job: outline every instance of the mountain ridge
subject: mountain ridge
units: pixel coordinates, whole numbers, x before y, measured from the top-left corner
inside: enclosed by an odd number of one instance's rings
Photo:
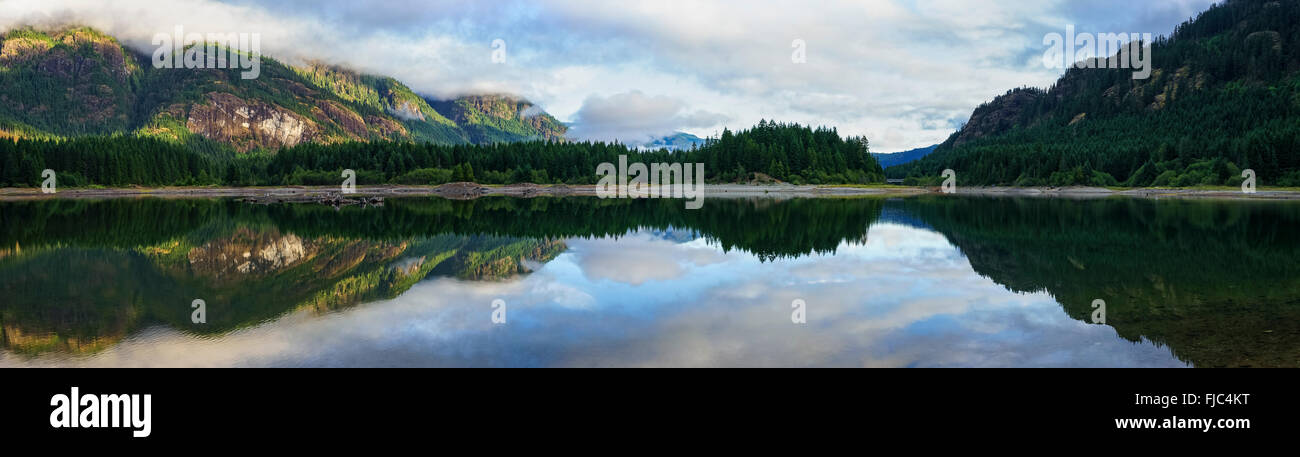
[[[1178,26],[1171,35],[1158,37],[1149,47],[1150,78],[1132,79],[1132,69],[1070,68],[1050,88],[1015,88],[975,109],[969,121],[923,160],[888,168],[887,175],[915,185],[936,185],[943,169],[955,170],[962,185],[1060,186],[1077,185],[1146,187],[1218,185],[1240,186],[1245,169],[1257,171],[1260,185],[1300,186],[1300,3],[1263,0],[1230,0],[1213,6]]]
[[[207,152],[238,153],[273,150],[297,144],[387,140],[455,144],[505,142],[538,139],[562,141],[568,127],[526,100],[507,94],[472,95],[441,101],[420,95],[393,77],[366,74],[313,61],[299,68],[262,55],[260,77],[250,80],[239,78],[239,69],[154,69],[148,57],[125,46],[114,37],[85,26],[45,30],[24,27],[4,32],[0,49],[0,138],[49,138],[125,134],[156,137]]]

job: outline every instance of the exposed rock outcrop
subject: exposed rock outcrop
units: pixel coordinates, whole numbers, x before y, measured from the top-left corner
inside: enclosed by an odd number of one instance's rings
[[[317,106],[323,113],[327,117],[342,128],[346,132],[358,138],[364,139],[368,137],[369,135],[366,123],[360,115],[336,102],[328,100],[320,100]]]
[[[977,108],[973,113],[968,122],[952,139],[952,146],[958,146],[982,137],[999,134],[1004,132],[1014,126],[1020,119],[1025,107],[1045,96],[1043,90],[1028,88],[1014,89]]]
[[[277,231],[254,232],[242,227],[229,237],[212,240],[201,246],[191,249],[187,254],[190,268],[194,273],[216,279],[261,276],[278,272],[293,266],[305,259],[315,256],[316,250],[314,245],[292,234],[281,234]]]
[[[284,146],[292,146],[316,138],[319,130],[315,123],[303,116],[283,108],[258,101],[248,101],[227,93],[214,92],[207,94],[208,103],[191,107],[187,121],[187,128],[193,132],[209,139],[232,145],[237,151],[246,152],[255,149],[274,149]]]

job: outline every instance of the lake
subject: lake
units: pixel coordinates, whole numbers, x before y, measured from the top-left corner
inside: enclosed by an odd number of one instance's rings
[[[605,366],[1084,367],[1300,367],[1300,206],[1297,202],[920,196],[911,197],[708,199],[700,210],[686,210],[679,200],[604,200],[587,197],[443,199],[434,197],[390,199],[381,207],[332,207],[308,204],[255,205],[228,199],[62,199],[0,202],[0,366],[374,366],[601,367]]]

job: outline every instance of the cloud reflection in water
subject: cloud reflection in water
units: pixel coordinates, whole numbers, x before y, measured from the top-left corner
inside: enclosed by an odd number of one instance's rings
[[[1047,293],[1017,294],[975,273],[964,256],[939,233],[890,223],[872,225],[865,244],[843,243],[835,253],[764,262],[738,249],[726,252],[700,238],[682,242],[648,232],[635,232],[617,239],[569,239],[569,250],[533,273],[503,281],[467,281],[444,277],[427,279],[399,297],[321,316],[300,313],[207,340],[162,327],[146,330],[93,356],[48,355],[32,359],[0,354],[0,365],[179,366],[828,366],[907,367],[950,366],[1185,366],[1166,349],[1145,341],[1135,344],[1117,337],[1112,327],[1086,324],[1068,317]],[[807,302],[808,324],[791,324],[790,303],[797,298]],[[507,303],[508,323],[492,325],[490,302],[499,297]]]

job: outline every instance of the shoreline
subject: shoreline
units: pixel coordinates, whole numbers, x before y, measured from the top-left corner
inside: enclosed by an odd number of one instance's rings
[[[39,188],[0,188],[0,201],[68,198],[73,199],[130,198],[152,197],[163,198],[205,198],[248,197],[296,200],[340,194],[339,186],[282,186],[278,187],[246,187],[76,188],[61,190],[53,194],[43,194]],[[1093,187],[1064,187],[1060,188],[1038,187],[958,187],[955,196],[1004,196],[1085,199],[1110,197],[1226,199],[1241,200],[1300,200],[1300,191],[1260,189],[1254,195],[1226,189],[1141,188],[1119,190]],[[470,183],[451,183],[438,186],[416,186],[392,185],[357,186],[354,196],[379,197],[435,196],[456,199],[470,199],[487,196],[504,196],[528,198],[546,196],[596,196],[596,185],[537,185],[533,184],[485,185]],[[868,196],[899,197],[921,195],[944,195],[938,187],[892,186],[856,187],[852,186],[716,184],[704,186],[704,198],[743,198],[754,197],[787,198]]]

